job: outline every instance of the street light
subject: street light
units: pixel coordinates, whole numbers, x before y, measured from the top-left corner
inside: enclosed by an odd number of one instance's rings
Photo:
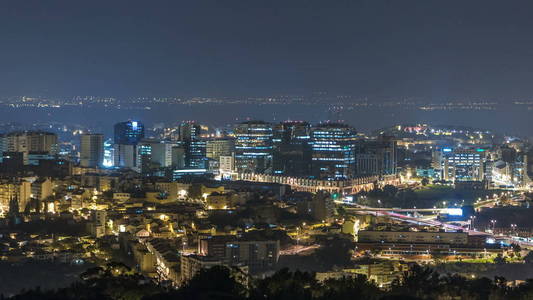
[[[495,223],[498,221],[496,220],[492,220],[490,221],[492,225],[492,231],[496,230],[495,229]]]

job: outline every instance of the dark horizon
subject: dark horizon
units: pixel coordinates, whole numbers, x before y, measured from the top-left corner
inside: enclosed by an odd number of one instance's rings
[[[0,4],[0,33],[3,38],[0,53],[0,95],[108,95],[116,97],[167,95],[243,96],[316,93],[345,94],[375,99],[413,97],[436,99],[470,98],[527,99],[533,92],[529,79],[533,68],[533,38],[530,33],[533,23],[530,13],[533,3],[526,1],[400,1],[237,1],[158,1],[156,6],[143,1],[95,1],[79,3],[52,0],[45,1],[5,1]]]

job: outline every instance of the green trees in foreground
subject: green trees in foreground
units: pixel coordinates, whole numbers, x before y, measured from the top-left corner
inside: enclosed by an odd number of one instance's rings
[[[253,281],[247,287],[233,279],[229,269],[222,267],[215,267],[202,271],[193,279],[179,289],[172,289],[159,286],[139,275],[131,272],[121,265],[110,265],[104,268],[91,269],[84,275],[83,280],[63,289],[44,291],[38,288],[22,292],[10,299],[119,299],[130,300],[188,299],[211,300],[217,299],[238,300],[341,300],[353,300],[434,299],[440,300],[457,299],[474,300],[533,299],[533,280],[528,280],[523,284],[516,287],[510,287],[504,278],[497,277],[493,280],[486,278],[468,279],[459,275],[440,274],[427,267],[413,266],[403,278],[395,282],[386,290],[381,289],[361,275],[349,278],[331,279],[319,283],[311,273],[283,269],[266,278]]]

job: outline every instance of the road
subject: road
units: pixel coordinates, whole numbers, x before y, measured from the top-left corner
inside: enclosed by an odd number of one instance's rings
[[[432,226],[448,230],[461,230],[470,234],[471,235],[485,235],[488,237],[495,237],[490,233],[469,229],[464,227],[446,223],[435,220],[429,220],[417,217],[413,217],[395,212],[399,209],[389,208],[374,208],[355,204],[345,207],[346,211],[352,211],[361,214],[372,214],[378,216],[387,216],[393,219],[399,220],[417,225],[423,225]],[[522,247],[530,249],[533,248],[533,239],[525,240],[515,236],[495,236],[500,239],[506,239],[510,242],[518,244]],[[434,211],[437,209],[429,209],[425,211]],[[347,205],[345,202],[343,205]]]

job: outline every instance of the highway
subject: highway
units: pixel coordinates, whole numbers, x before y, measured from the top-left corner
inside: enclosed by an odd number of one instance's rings
[[[378,216],[386,216],[392,219],[399,220],[417,225],[423,225],[432,226],[448,230],[461,230],[472,235],[485,235],[488,237],[494,237],[494,234],[470,229],[464,227],[446,223],[435,220],[429,220],[405,215],[397,212],[431,212],[447,210],[448,209],[408,209],[384,208],[375,208],[354,204],[349,205],[349,204],[343,202],[337,203],[342,204],[346,211],[349,211],[360,214],[372,214]],[[515,236],[495,236],[500,239],[506,239],[508,241],[529,249],[533,248],[533,239],[526,240]]]
[[[360,206],[356,207],[350,207],[345,207],[346,211],[385,211],[406,212],[431,212],[435,213],[438,212],[445,212],[449,211],[449,208],[415,208],[411,209],[391,208],[376,208]]]

